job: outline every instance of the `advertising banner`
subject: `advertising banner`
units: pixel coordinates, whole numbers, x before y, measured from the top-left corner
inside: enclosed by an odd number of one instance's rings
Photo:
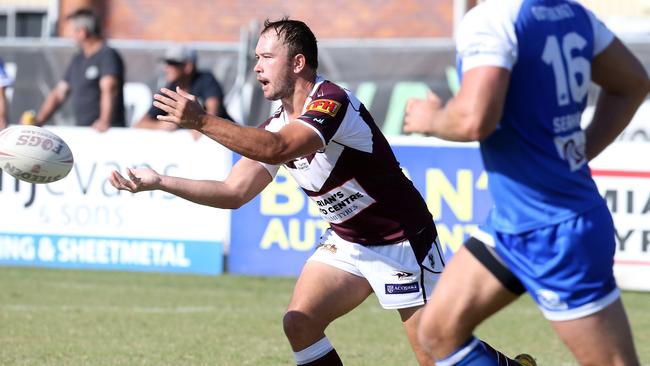
[[[620,287],[624,289],[650,291],[650,145],[642,142],[613,143],[599,156],[590,163],[593,175],[601,193],[607,203],[615,223],[617,245],[614,269],[616,278]]]
[[[299,273],[306,259],[310,256],[327,224],[321,220],[316,208],[282,168],[274,182],[258,197],[242,208],[232,212],[231,247],[228,266],[232,273],[262,275],[295,276]],[[478,224],[482,223],[493,203],[487,189],[488,183],[476,144],[451,144],[432,139],[394,138],[390,140],[400,164],[424,197],[437,225],[440,241],[447,257],[452,256]],[[612,213],[616,227],[617,247],[614,270],[620,287],[624,289],[650,291],[650,163],[642,164],[643,159],[630,157],[650,157],[650,147],[645,143],[618,142],[613,144],[591,164],[595,180]]]
[[[66,141],[74,154],[75,164],[68,176],[60,181],[44,185],[35,185],[19,181],[5,173],[0,174],[0,264],[45,266],[52,267],[198,273],[215,275],[223,272],[223,258],[224,244],[228,241],[229,212],[195,204],[161,191],[141,192],[137,194],[115,190],[107,180],[113,169],[124,173],[127,167],[150,167],[162,174],[199,179],[223,179],[231,167],[231,155],[229,151],[205,137],[195,140],[188,131],[167,132],[113,128],[103,134],[89,128],[63,127],[47,127]]]
[[[320,217],[317,207],[302,191],[283,168],[276,178],[258,197],[243,207],[232,212],[231,244],[228,261],[229,272],[245,274],[291,276],[299,274],[304,263],[314,250],[322,233],[328,226]],[[460,247],[467,236],[486,216],[491,204],[487,187],[487,178],[483,170],[478,151],[475,144],[448,144],[440,143],[435,147],[431,147],[431,139],[393,138],[391,143],[400,164],[422,194],[436,221],[440,239],[448,257]]]

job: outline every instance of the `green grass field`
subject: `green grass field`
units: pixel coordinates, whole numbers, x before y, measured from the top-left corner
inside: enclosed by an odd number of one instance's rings
[[[293,365],[293,356],[283,334],[281,320],[294,283],[293,278],[268,278],[231,276],[209,277],[136,273],[57,270],[11,267],[0,267],[0,365],[63,365],[67,366],[88,365]],[[359,308],[332,324],[327,332],[346,365],[400,366],[416,364],[404,335],[396,311],[381,310],[375,298],[371,297]],[[576,364],[531,302],[526,296],[482,325],[478,334],[509,354],[525,351],[537,356],[539,366],[558,366]],[[638,352],[644,365],[650,365],[650,293],[625,292],[623,296],[634,329]]]

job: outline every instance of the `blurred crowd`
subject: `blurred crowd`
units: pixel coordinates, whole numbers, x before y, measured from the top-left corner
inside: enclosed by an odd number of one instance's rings
[[[109,46],[103,36],[99,18],[89,9],[82,8],[68,15],[65,19],[65,24],[78,49],[67,65],[64,75],[49,92],[38,110],[24,111],[17,122],[21,124],[44,126],[67,100],[71,101],[73,109],[74,125],[94,128],[101,133],[112,127],[126,127],[125,102],[124,98],[125,68],[123,59],[117,50]],[[169,47],[160,61],[164,66],[163,71],[166,88],[174,90],[178,87],[195,96],[208,113],[232,120],[224,105],[224,92],[220,83],[211,72],[197,68],[198,54],[196,50],[186,45],[176,44]],[[9,125],[9,115],[6,91],[15,82],[5,68],[4,62],[0,58],[0,130]],[[166,113],[152,105],[150,109],[133,124],[134,128],[156,129],[172,131],[179,127],[175,124],[159,121],[156,117]],[[199,133],[193,134],[198,139]]]

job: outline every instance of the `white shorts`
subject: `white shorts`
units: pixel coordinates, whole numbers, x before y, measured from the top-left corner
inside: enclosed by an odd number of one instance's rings
[[[419,264],[408,240],[387,245],[365,246],[344,240],[331,230],[328,229],[322,237],[319,245],[314,254],[307,260],[322,262],[368,280],[382,307],[386,309],[400,309],[424,305],[431,295],[433,289],[444,267],[444,255],[437,239],[431,244],[431,248],[422,262]]]

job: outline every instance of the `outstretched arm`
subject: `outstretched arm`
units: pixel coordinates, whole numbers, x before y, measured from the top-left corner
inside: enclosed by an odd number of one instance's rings
[[[431,92],[426,100],[416,99],[410,99],[407,103],[404,125],[404,133],[421,133],[438,137],[443,139],[462,142],[482,140],[491,134],[495,129],[501,117],[510,78],[510,71],[503,68],[491,66],[481,66],[469,70],[463,74],[463,79],[458,94],[447,102],[444,106],[438,96]]]
[[[602,88],[596,106],[593,118],[586,130],[586,147],[587,157],[590,161],[606,148],[623,130],[629,123],[638,108],[650,90],[650,81],[644,68],[639,61],[619,40],[615,39],[607,48],[594,59],[592,66],[592,80]]]
[[[116,189],[128,191],[132,193],[151,190],[162,190],[198,204],[225,209],[237,209],[252,199],[258,194],[272,181],[272,177],[266,169],[259,163],[243,157],[234,165],[232,170],[224,181],[204,180],[197,180],[161,175],[149,168],[131,169],[127,170],[128,179],[124,177],[117,171],[112,172],[109,181]]]
[[[262,129],[235,124],[228,120],[215,116],[207,114],[196,100],[196,97],[183,91],[179,87],[175,92],[164,87],[159,94],[154,95],[154,105],[168,114],[156,116],[160,120],[174,123],[183,127],[197,130],[231,150],[256,161],[277,165],[315,152],[323,147],[323,142],[319,134],[309,127],[300,122],[291,122],[277,132],[272,132]]]

